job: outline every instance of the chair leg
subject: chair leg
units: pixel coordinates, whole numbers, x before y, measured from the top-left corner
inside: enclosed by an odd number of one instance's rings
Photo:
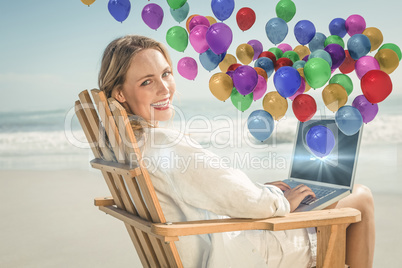
[[[317,268],[345,268],[346,240],[346,225],[333,225],[329,226],[318,227],[317,232],[318,245],[317,260]]]

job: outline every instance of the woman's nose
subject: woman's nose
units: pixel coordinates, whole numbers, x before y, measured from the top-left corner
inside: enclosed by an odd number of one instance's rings
[[[165,95],[169,93],[169,85],[166,81],[162,80],[161,80],[159,85],[158,88],[158,95]]]

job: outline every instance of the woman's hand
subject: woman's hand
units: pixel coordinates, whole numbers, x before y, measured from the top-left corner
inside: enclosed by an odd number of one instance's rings
[[[301,202],[305,197],[310,195],[314,197],[315,197],[315,194],[308,186],[301,184],[292,189],[286,190],[284,193],[285,198],[287,199],[290,205],[290,212],[292,212],[298,207]]]
[[[273,185],[277,187],[283,191],[284,192],[291,189],[289,185],[281,181],[276,181],[272,182],[263,184],[266,185]]]

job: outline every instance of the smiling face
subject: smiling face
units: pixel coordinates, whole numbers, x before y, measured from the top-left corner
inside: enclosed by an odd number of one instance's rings
[[[172,69],[162,53],[155,49],[144,49],[134,56],[131,60],[130,66],[126,74],[125,81],[121,89],[112,95],[122,104],[130,109],[134,114],[142,117],[152,123],[157,124],[158,121],[165,121],[170,119],[173,114],[173,109],[171,106],[175,90],[175,81],[172,74]]]

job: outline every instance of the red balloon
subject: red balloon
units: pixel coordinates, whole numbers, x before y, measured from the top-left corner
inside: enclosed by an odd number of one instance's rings
[[[275,66],[276,62],[276,58],[275,54],[274,54],[271,52],[267,51],[263,51],[258,57],[258,58],[262,57],[266,57],[271,59]]]
[[[347,74],[353,72],[351,71],[355,70],[355,64],[356,60],[353,59],[350,55],[348,51],[349,50],[345,50],[345,56],[346,56],[344,61],[340,67],[339,66],[339,70],[344,74]]]
[[[251,8],[245,7],[243,8],[242,8],[237,12],[236,19],[237,23],[239,27],[242,31],[245,31],[251,28],[255,22],[256,20],[256,15],[254,11]]]
[[[302,122],[305,122],[309,120],[313,117],[317,110],[317,106],[315,101],[314,98],[307,94],[300,94],[293,100],[292,104],[292,108],[295,115],[298,120]]]
[[[231,65],[230,65],[227,70],[227,72],[231,71],[235,71],[238,67],[242,66],[242,64],[236,63]]]
[[[280,68],[284,66],[288,66],[292,67],[293,66],[293,62],[288,58],[279,58],[276,62],[275,67],[275,71],[276,71]]]
[[[392,91],[392,82],[388,74],[383,71],[379,70],[370,70],[362,77],[361,82],[361,88],[364,95],[369,102],[374,104],[382,101],[387,98]]]

